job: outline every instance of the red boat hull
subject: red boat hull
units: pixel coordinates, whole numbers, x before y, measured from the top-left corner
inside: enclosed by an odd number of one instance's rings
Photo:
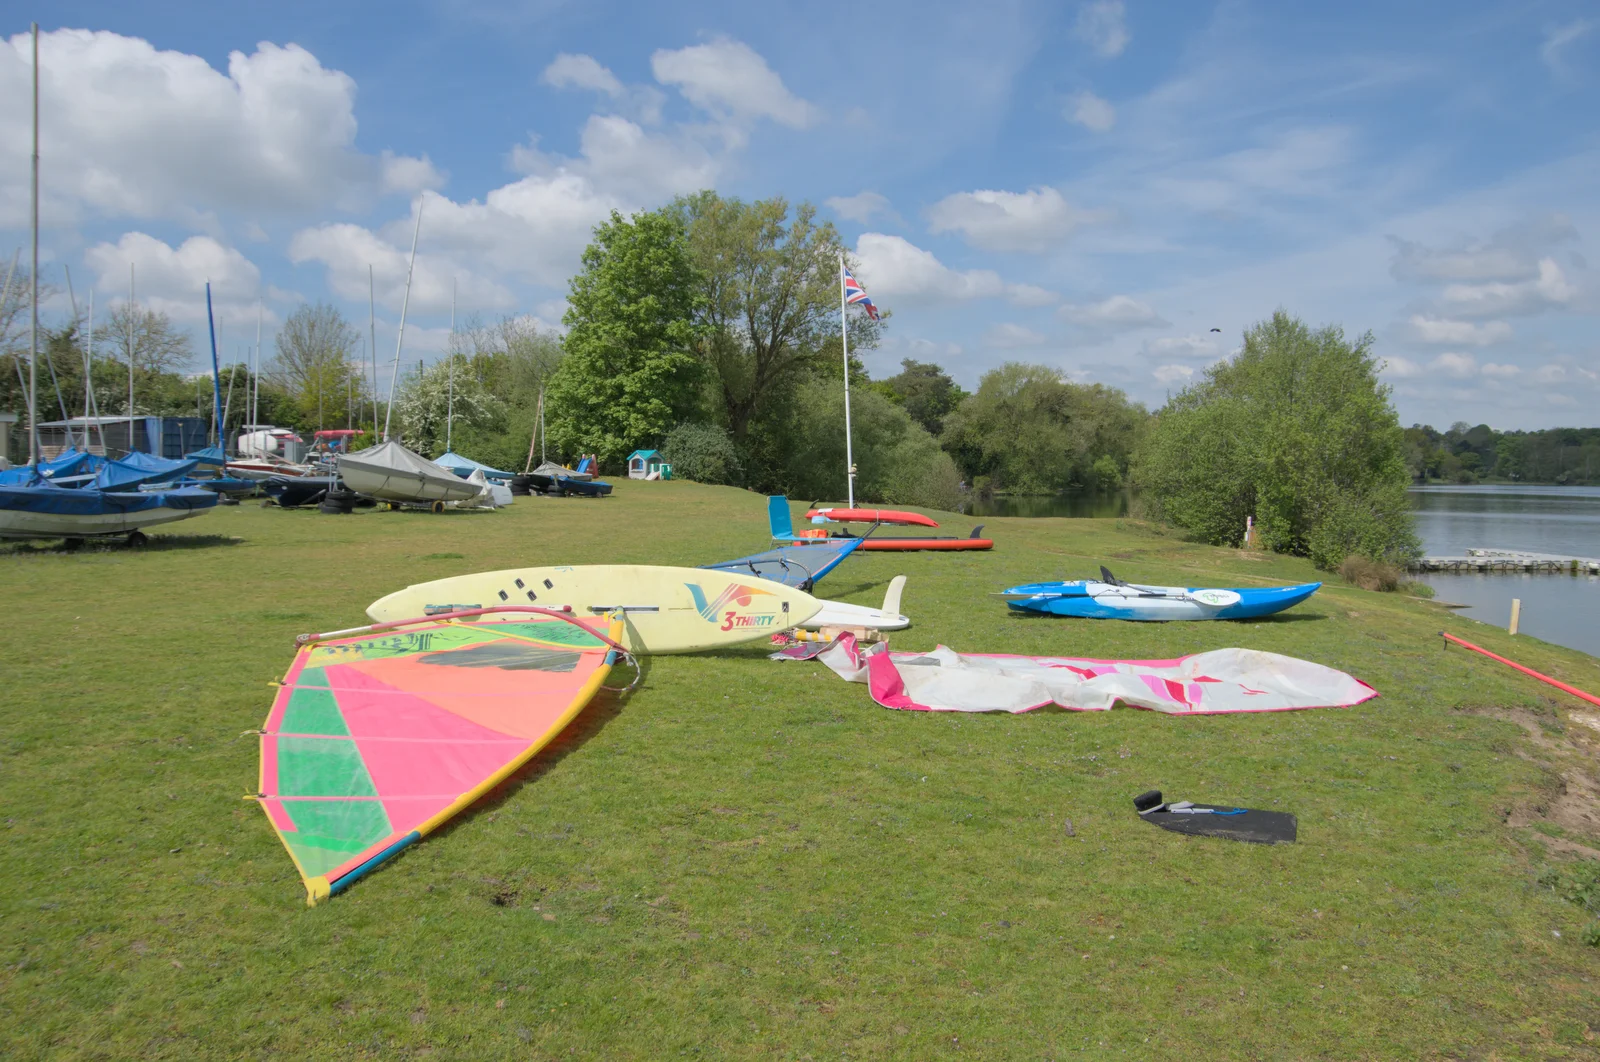
[[[938,523],[931,518],[922,514],[908,511],[877,509],[822,508],[809,510],[806,514],[807,520],[814,520],[820,517],[835,522],[864,522],[911,526],[938,527]]]
[[[986,538],[881,538],[874,536],[868,538],[858,547],[858,551],[967,551],[992,549],[993,541]]]

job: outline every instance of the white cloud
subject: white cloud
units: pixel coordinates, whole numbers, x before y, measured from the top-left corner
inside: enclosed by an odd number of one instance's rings
[[[1066,118],[1095,132],[1107,132],[1115,125],[1116,113],[1114,106],[1106,100],[1088,91],[1082,91],[1071,97],[1064,112]]]
[[[577,88],[597,92],[614,99],[623,97],[626,90],[612,72],[589,55],[582,54],[560,53],[542,72],[540,79],[543,83],[559,88]]]
[[[889,200],[881,194],[871,191],[863,191],[855,195],[846,197],[832,197],[825,200],[825,204],[841,217],[864,224],[869,222],[874,215],[891,213]]]
[[[220,324],[251,324],[255,321],[257,297],[262,295],[260,270],[240,252],[208,236],[192,236],[176,248],[142,232],[127,232],[115,243],[103,242],[87,248],[84,257],[89,269],[95,273],[97,290],[115,302],[127,299],[130,265],[134,268],[135,297],[142,307],[165,313],[180,322],[201,323],[205,321],[205,284],[211,282],[215,316]]]
[[[1166,324],[1159,316],[1154,308],[1127,295],[1114,295],[1098,302],[1063,306],[1058,312],[1061,319],[1077,324],[1112,331],[1123,331],[1146,327],[1158,327]]]
[[[1399,378],[1413,378],[1421,376],[1424,372],[1423,367],[1406,358],[1398,356],[1392,356],[1384,359],[1382,370],[1383,374]]]
[[[856,274],[873,296],[897,296],[910,299],[947,299],[1006,298],[1027,302],[1036,298],[1042,290],[1033,286],[1006,283],[996,272],[988,270],[958,271],[945,266],[937,257],[900,237],[878,233],[864,233],[858,239],[855,251],[859,264]]]
[[[1494,281],[1478,284],[1451,284],[1443,289],[1442,299],[1450,312],[1474,316],[1530,314],[1569,303],[1578,291],[1568,280],[1553,258],[1539,260],[1536,277],[1516,283]]]
[[[1387,237],[1396,250],[1390,266],[1392,274],[1402,280],[1457,282],[1516,281],[1528,279],[1537,273],[1537,261],[1550,249],[1577,240],[1578,232],[1570,218],[1562,214],[1546,214],[1502,228],[1489,241],[1457,243],[1449,247],[1435,248],[1394,236]]]
[[[987,250],[1040,252],[1054,248],[1082,223],[1099,220],[1099,215],[1076,211],[1055,188],[1039,187],[1022,193],[988,190],[952,194],[939,202],[929,211],[931,231],[935,234],[958,230],[970,244]]]
[[[812,104],[792,94],[760,55],[743,43],[723,36],[707,44],[692,46],[673,51],[657,50],[650,61],[655,78],[662,84],[675,86],[687,100],[713,114],[749,119],[765,117],[791,128],[806,128],[818,118],[818,110]]]
[[[363,205],[388,186],[426,186],[440,179],[427,160],[365,155],[355,148],[354,81],[297,45],[259,44],[253,53],[231,52],[226,75],[195,55],[158,50],[145,40],[108,32],[63,29],[41,35],[41,115],[49,157],[44,188],[46,219],[69,225],[86,212],[112,217],[171,218],[202,228],[215,228],[214,212],[229,211],[252,217]],[[22,224],[28,177],[26,150],[0,152],[0,224]],[[29,37],[19,34],[0,46],[0,98],[24,102],[30,95],[31,65]],[[0,144],[25,145],[30,140],[28,107],[0,107]]]
[[[1562,54],[1568,46],[1587,34],[1599,23],[1591,19],[1578,19],[1568,24],[1554,29],[1548,32],[1540,48],[1541,59],[1552,72],[1564,76],[1567,72],[1562,59]]]
[[[1217,343],[1206,336],[1192,334],[1178,337],[1164,337],[1153,340],[1145,344],[1145,351],[1150,354],[1162,357],[1182,357],[1202,359],[1214,359],[1220,355],[1220,349]]]
[[[1503,321],[1489,321],[1482,324],[1418,314],[1414,314],[1409,321],[1410,329],[1414,338],[1423,343],[1460,344],[1487,346],[1506,341],[1512,337],[1511,325]]]
[[[1061,297],[1058,293],[1033,285],[1021,283],[1007,284],[1007,300],[1014,305],[1022,307],[1040,307],[1054,304]]]
[[[1036,346],[1046,343],[1047,337],[1036,331],[1012,322],[1002,322],[991,327],[983,337],[983,341],[987,346],[1007,349]]]
[[[446,179],[435,167],[426,155],[420,158],[396,155],[386,149],[380,157],[381,173],[380,189],[385,193],[412,195],[425,190],[436,190],[444,185]]]
[[[1534,378],[1538,383],[1551,384],[1565,382],[1568,378],[1568,373],[1566,367],[1558,364],[1545,364],[1534,371]]]
[[[1490,362],[1484,364],[1481,369],[1482,376],[1499,379],[1509,379],[1521,374],[1521,368],[1515,365]]]
[[[1177,364],[1167,364],[1156,367],[1151,374],[1161,384],[1187,383],[1195,374],[1195,370],[1189,366]]]
[[[1132,37],[1126,27],[1124,6],[1121,0],[1095,0],[1083,5],[1080,9],[1075,29],[1077,36],[1091,45],[1099,55],[1109,58],[1121,55]]]
[[[1476,359],[1470,354],[1450,352],[1439,354],[1430,364],[1429,368],[1458,379],[1465,379],[1476,375],[1478,371]]]

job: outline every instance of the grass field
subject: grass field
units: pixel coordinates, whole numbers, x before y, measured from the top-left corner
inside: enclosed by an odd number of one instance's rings
[[[406,583],[503,566],[590,562],[702,564],[764,547],[763,499],[734,489],[622,481],[607,501],[527,499],[500,513],[318,515],[241,505],[156,531],[147,551],[0,546],[7,651],[0,667],[0,913],[0,1053],[10,1058],[858,1058],[1419,1059],[1595,1058],[1600,1051],[1600,949],[1581,940],[1595,916],[1559,894],[1600,841],[1593,789],[1600,738],[1577,702],[1463,650],[1440,648],[1446,628],[1589,690],[1600,690],[1600,660],[1460,620],[1428,601],[1331,585],[1294,611],[1260,623],[1128,624],[1013,617],[988,592],[1110,564],[1122,577],[1162,583],[1244,585],[1315,578],[1303,561],[1206,548],[1120,521],[988,520],[993,553],[853,557],[820,585],[826,596],[876,604],[891,575],[909,575],[899,647],[1157,658],[1234,645],[1298,655],[1352,672],[1382,694],[1358,708],[1180,719],[1143,711],[976,716],[890,712],[819,666],[769,662],[764,647],[650,660],[642,687],[624,698],[604,694],[527,770],[452,824],[333,901],[309,910],[296,872],[249,793],[257,782],[255,738],[299,632],[356,625],[369,601]],[[1177,797],[1287,810],[1299,815],[1299,844],[1265,847],[1178,836],[1138,821],[1130,798],[1152,786]]]

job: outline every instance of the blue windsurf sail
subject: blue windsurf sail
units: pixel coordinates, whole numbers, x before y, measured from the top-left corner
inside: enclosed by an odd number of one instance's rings
[[[709,569],[746,574],[780,583],[806,591],[820,578],[839,564],[865,540],[860,538],[817,540],[815,544],[781,546],[758,554],[703,566]]]

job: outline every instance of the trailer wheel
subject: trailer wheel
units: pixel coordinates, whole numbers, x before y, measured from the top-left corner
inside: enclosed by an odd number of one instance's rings
[[[435,500],[430,507],[430,511],[436,514],[442,514],[445,510],[445,502],[442,500]]]
[[[81,549],[85,544],[85,539],[78,537],[69,537],[63,540],[63,550],[67,552],[72,552]]]
[[[140,531],[135,530],[129,533],[126,540],[126,545],[131,548],[142,548],[148,545],[149,540],[147,536]]]

